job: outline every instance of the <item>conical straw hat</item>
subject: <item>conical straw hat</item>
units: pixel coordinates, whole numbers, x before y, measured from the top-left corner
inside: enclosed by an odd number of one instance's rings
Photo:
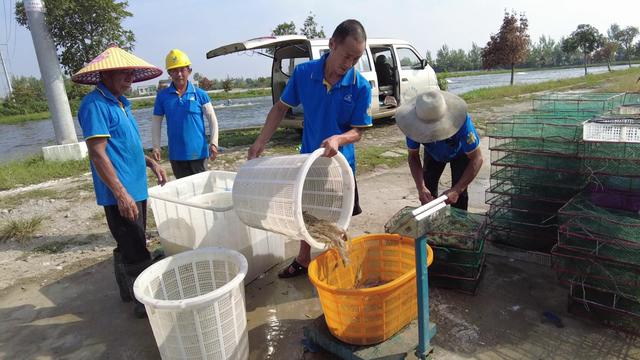
[[[132,82],[138,82],[151,79],[159,76],[163,73],[161,69],[145,61],[138,57],[123,50],[116,46],[112,46],[96,57],[88,64],[71,77],[72,81],[82,84],[96,84],[100,81],[100,77],[99,73],[103,71],[130,69],[134,70]]]

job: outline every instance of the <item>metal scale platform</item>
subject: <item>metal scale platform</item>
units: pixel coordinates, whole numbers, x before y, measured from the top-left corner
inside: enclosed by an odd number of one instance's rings
[[[427,251],[427,239],[426,235],[431,217],[446,206],[445,201],[448,198],[444,195],[412,211],[400,211],[389,220],[385,226],[386,232],[398,234],[416,239],[415,244],[416,276],[418,303],[418,318],[387,340],[378,344],[366,346],[359,346],[347,344],[333,337],[330,333],[323,315],[316,318],[312,324],[303,328],[305,338],[313,344],[342,359],[403,359],[412,352],[420,359],[433,359],[433,347],[429,344],[436,332],[436,325],[429,321],[429,301]]]

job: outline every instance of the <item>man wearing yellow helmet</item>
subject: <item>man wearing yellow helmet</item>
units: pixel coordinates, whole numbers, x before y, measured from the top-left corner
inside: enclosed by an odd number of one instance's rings
[[[176,178],[180,178],[201,172],[206,170],[206,159],[214,160],[217,156],[218,150],[218,128],[217,119],[208,95],[204,90],[196,87],[188,80],[192,71],[190,61],[187,55],[179,49],[172,49],[166,57],[166,68],[172,81],[171,85],[157,94],[153,113],[152,131],[153,156],[157,162],[161,159],[160,145],[161,137],[161,128],[163,117],[167,117],[167,131],[169,150],[169,158],[173,172]],[[204,118],[206,118],[209,126],[210,135],[207,139]]]

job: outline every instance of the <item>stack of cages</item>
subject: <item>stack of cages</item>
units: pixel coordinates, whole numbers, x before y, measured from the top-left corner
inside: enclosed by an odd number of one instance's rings
[[[447,206],[431,216],[420,221],[415,221],[411,213],[416,207],[406,207],[397,212],[384,226],[387,233],[397,233],[414,238],[426,237],[427,242],[433,251],[434,259],[428,270],[430,286],[452,289],[465,293],[474,295],[481,281],[485,259],[484,252],[484,240],[486,229],[486,216]]]
[[[585,132],[584,148],[582,154],[584,166],[589,172],[589,186],[573,198],[558,211],[558,242],[552,251],[553,266],[560,280],[569,287],[569,311],[579,315],[587,315],[625,331],[640,334],[640,142],[590,141]],[[625,114],[621,114],[619,109],[589,121],[597,124],[599,120],[614,117],[631,119],[639,115],[629,112],[635,105],[640,111],[640,96],[636,94],[626,94],[623,104]],[[601,127],[603,132],[612,130],[608,125]]]
[[[512,115],[497,121],[487,123],[487,132],[491,154],[491,168],[490,187],[486,193],[486,203],[490,205],[487,237],[490,241],[512,248],[520,249],[535,254],[548,254],[557,240],[557,210],[573,196],[586,186],[589,177],[580,159],[584,145],[582,139],[582,122],[620,106],[625,94],[550,94],[533,100],[533,111]],[[548,263],[549,255],[534,257]]]
[[[428,272],[430,285],[437,287],[453,289],[468,294],[475,295],[481,281],[485,262],[484,247],[484,242],[486,227],[486,219],[484,215],[472,213],[449,206],[435,214],[426,233],[427,241],[434,253],[434,260]]]

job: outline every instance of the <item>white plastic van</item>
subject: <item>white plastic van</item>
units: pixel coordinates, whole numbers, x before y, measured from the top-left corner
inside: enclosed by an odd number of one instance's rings
[[[419,93],[431,88],[438,88],[435,72],[414,47],[404,40],[374,38],[368,39],[366,51],[355,66],[358,71],[368,80],[372,87],[372,116],[376,118],[391,117],[395,115],[395,105],[385,105],[385,99],[388,95],[396,100],[398,106]],[[311,59],[318,59],[325,53],[329,51],[329,41],[325,39],[318,39],[310,40],[300,35],[287,35],[256,38],[243,42],[226,45],[207,52],[208,59],[237,52],[248,51],[256,51],[273,59],[271,75],[272,83],[272,98],[274,103],[278,101],[295,66]],[[285,127],[301,128],[303,120],[303,108],[297,107],[288,113],[282,124]]]

